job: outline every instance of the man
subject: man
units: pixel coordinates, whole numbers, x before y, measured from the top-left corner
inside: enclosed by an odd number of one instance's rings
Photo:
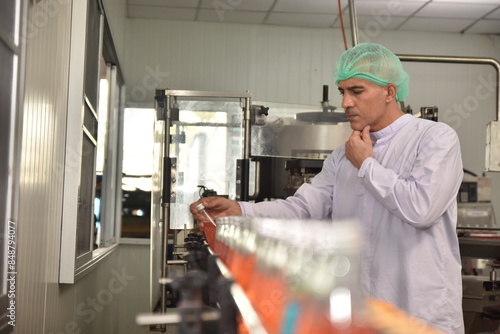
[[[445,124],[416,118],[401,111],[397,103],[407,98],[409,78],[397,56],[383,46],[370,43],[362,43],[344,52],[337,63],[335,74],[344,109],[353,131],[345,145],[338,148],[325,160],[322,171],[314,178],[311,184],[304,184],[295,195],[284,200],[258,203],[237,202],[218,198],[201,198],[206,208],[214,217],[230,215],[310,219],[333,219],[358,218],[363,226],[362,275],[361,280],[364,293],[373,298],[387,301],[411,315],[447,333],[463,333],[461,274],[461,265],[456,228],[457,203],[456,197],[463,175],[459,141],[456,132]],[[204,222],[191,205],[191,210],[198,221]]]

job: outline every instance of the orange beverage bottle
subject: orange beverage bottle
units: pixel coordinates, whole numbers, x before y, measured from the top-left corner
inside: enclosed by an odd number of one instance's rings
[[[206,211],[204,205],[201,203],[196,206],[196,208],[199,213],[203,214],[205,218],[204,224],[202,229],[205,235],[206,240],[210,247],[213,249],[215,239],[216,225],[214,218]]]
[[[284,279],[280,273],[275,272],[273,275],[269,275],[262,290],[262,295],[258,302],[257,310],[261,317],[262,322],[268,333],[278,333],[281,326],[284,313],[284,307],[286,298],[285,295],[286,291]]]
[[[232,271],[232,263],[234,256],[235,251],[234,246],[235,231],[236,229],[235,224],[232,220],[228,219],[228,222],[226,227],[225,236],[226,251],[225,255],[224,262],[229,270]]]
[[[253,275],[245,277],[242,281],[248,296],[255,310],[260,317],[263,325],[269,333],[277,333],[281,320],[283,312],[284,296],[286,286],[283,274],[283,269],[286,265],[285,239],[283,237],[283,232],[286,228],[285,222],[271,219],[263,219],[253,224],[252,233],[256,234],[253,237],[251,233],[244,239],[249,240],[249,249],[255,248],[255,256],[249,258],[247,262],[243,261],[242,264],[247,264],[250,268],[254,267]],[[255,242],[251,241],[255,237]]]
[[[286,275],[288,282],[288,298],[280,334],[296,334],[368,334],[373,332],[360,318],[363,313],[363,304],[360,292],[359,271],[360,240],[359,227],[354,221],[338,222],[312,222],[307,222],[307,229],[315,232],[308,234],[300,234],[290,237],[290,241],[293,246],[288,261]],[[295,225],[297,232],[304,229]]]
[[[214,245],[213,249],[214,253],[218,255],[220,259],[223,251],[224,245],[224,243],[223,234],[226,222],[226,221],[223,216],[222,218],[217,218],[216,221],[216,227]]]
[[[235,251],[231,260],[231,266],[233,275],[236,282],[237,282],[243,289],[248,282],[251,271],[255,262],[255,234],[252,230],[252,218],[234,217],[233,221],[237,224],[235,229],[231,246]]]
[[[245,254],[242,261],[241,266],[237,273],[235,277],[236,282],[241,286],[244,291],[247,291],[252,276],[252,272],[256,270],[255,269],[256,258],[255,254]]]
[[[267,230],[270,228],[260,219],[255,221],[252,225],[253,232],[255,236],[255,248],[252,250],[254,261],[253,269],[250,273],[246,274],[246,278],[247,283],[244,289],[249,300],[255,308],[258,301],[262,294],[262,288],[267,280],[266,269],[267,271],[265,258],[267,250],[269,246],[270,239]]]
[[[228,245],[228,240],[227,231],[230,224],[228,217],[222,217],[217,219],[216,239],[218,244],[217,250],[216,252],[220,259],[225,263],[227,259]]]

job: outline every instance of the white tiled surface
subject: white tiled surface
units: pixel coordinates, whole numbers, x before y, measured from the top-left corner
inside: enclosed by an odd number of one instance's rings
[[[285,26],[333,28],[340,26],[338,2],[333,0],[153,0],[128,0],[128,14],[129,18],[160,19],[240,23],[251,24],[260,24],[281,25]],[[383,30],[424,31],[462,33],[500,34],[500,0],[355,0],[355,5],[358,21],[366,23],[382,18],[389,18],[390,24],[381,25]],[[346,28],[349,26],[349,17],[348,2],[344,0],[341,3]]]

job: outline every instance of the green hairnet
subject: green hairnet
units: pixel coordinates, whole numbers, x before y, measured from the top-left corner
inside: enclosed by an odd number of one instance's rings
[[[361,78],[372,82],[381,86],[385,86],[392,83],[396,85],[397,89],[396,100],[401,101],[407,98],[409,89],[409,76],[404,70],[400,60],[395,54],[388,49],[380,45],[372,43],[361,43],[345,51],[341,56],[337,62],[337,69],[333,72],[336,79],[336,85],[338,86],[339,81],[346,80],[350,78]]]

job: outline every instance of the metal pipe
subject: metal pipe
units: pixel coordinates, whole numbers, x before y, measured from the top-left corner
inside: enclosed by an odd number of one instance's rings
[[[250,147],[251,127],[251,111],[250,113],[251,105],[251,101],[250,97],[246,97],[245,99],[244,108],[244,159],[250,159]]]
[[[448,63],[470,64],[489,65],[493,66],[495,68],[497,76],[496,106],[497,116],[497,121],[500,121],[500,84],[498,84],[500,77],[500,62],[493,58],[464,57],[444,56],[418,55],[405,55],[397,55],[401,61],[418,62]]]
[[[358,33],[357,18],[355,6],[355,1],[353,0],[349,0],[348,2],[350,18],[352,45],[353,47],[357,45],[358,43]]]
[[[249,169],[251,149],[251,112],[251,99],[248,95],[246,98],[245,96],[244,109],[244,151],[243,153],[244,157],[241,168],[242,168],[241,179],[241,201],[248,201],[249,195]]]
[[[162,264],[161,273],[163,278],[166,278],[168,274],[167,270],[168,248],[168,228],[170,220],[170,197],[164,189],[163,191],[162,201],[163,213],[163,225],[162,238],[163,236],[162,245]],[[165,113],[164,149],[163,155],[164,157],[163,162],[169,161],[170,151],[170,141],[171,111],[171,95],[166,95],[166,102],[164,107]],[[161,312],[166,314],[167,308],[167,294],[166,285],[161,285]],[[169,169],[166,173],[171,173],[171,170]],[[174,234],[174,246],[176,237]],[[164,178],[168,176],[163,175]]]

